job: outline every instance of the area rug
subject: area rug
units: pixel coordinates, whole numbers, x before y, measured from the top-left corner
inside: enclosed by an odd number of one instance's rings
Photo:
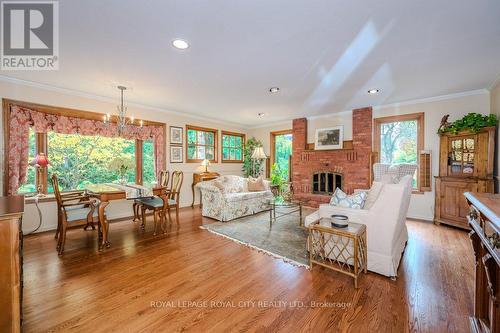
[[[211,224],[204,225],[199,227],[213,233],[280,259],[286,262],[297,266],[309,268],[309,257],[306,248],[306,244],[308,232],[307,228],[299,226],[299,213],[280,217],[273,224],[272,228],[269,227],[269,212],[263,212],[255,215],[244,217],[228,222],[215,222]],[[314,211],[310,209],[303,209],[303,218]]]

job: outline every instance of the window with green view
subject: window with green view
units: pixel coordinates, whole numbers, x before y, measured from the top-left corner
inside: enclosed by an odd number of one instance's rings
[[[197,163],[202,161],[205,159],[215,162],[217,161],[216,155],[217,141],[217,130],[197,127],[191,126],[186,126],[187,136],[186,134],[187,146],[187,163]]]
[[[80,189],[84,189],[86,184],[96,184],[123,181],[135,183],[136,172],[135,167],[135,140],[129,140],[115,137],[111,138],[98,136],[87,136],[76,134],[62,134],[48,131],[47,135],[48,157],[50,162],[48,173],[50,175],[56,173],[58,177],[60,187],[62,191]],[[53,192],[52,184],[48,181],[48,192]]]
[[[226,132],[222,131],[222,162],[230,162],[241,163],[243,160],[243,150],[245,138],[244,134]]]

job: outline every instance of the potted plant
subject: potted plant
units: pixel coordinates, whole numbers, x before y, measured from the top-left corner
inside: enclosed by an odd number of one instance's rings
[[[287,179],[287,174],[286,170],[282,170],[277,163],[274,163],[271,167],[270,173],[271,187],[271,192],[272,190],[274,196],[281,196],[285,190],[288,184]]]
[[[448,116],[444,117],[438,130],[438,134],[444,133],[448,133],[457,134],[464,130],[469,130],[474,133],[480,132],[481,128],[492,126],[496,126],[497,122],[497,118],[495,114],[484,115],[476,113],[469,113],[462,118],[450,123],[447,122]]]

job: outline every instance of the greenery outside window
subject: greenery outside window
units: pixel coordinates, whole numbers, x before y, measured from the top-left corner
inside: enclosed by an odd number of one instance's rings
[[[53,193],[52,185],[49,179],[54,172],[58,175],[61,191],[82,190],[88,184],[94,184],[119,181],[121,177],[117,170],[110,170],[110,164],[115,158],[127,163],[128,169],[125,175],[125,181],[132,183],[141,183],[136,170],[136,166],[142,168],[142,185],[151,186],[156,180],[155,171],[154,144],[153,140],[130,140],[113,137],[87,136],[76,134],[64,134],[53,132],[36,134],[30,127],[29,142],[29,152],[28,161],[32,161],[36,155],[38,146],[41,152],[45,151],[50,162],[47,172],[41,174],[42,180],[38,177],[35,168],[29,165],[27,171],[27,181],[18,190],[18,194],[35,193],[38,184],[46,184],[47,193]],[[141,147],[143,154],[136,154],[136,147]]]
[[[213,129],[198,127],[187,125],[186,128],[186,149],[187,163],[201,163],[205,159],[206,159],[213,163],[217,163],[217,130]]]
[[[113,161],[117,161],[128,168],[124,176],[125,181],[135,183],[136,178],[135,157],[135,140],[129,140],[115,137],[85,136],[77,134],[63,134],[52,132],[47,132],[47,146],[48,150],[47,155],[50,162],[48,172],[49,176],[54,173],[58,174],[59,185],[62,191],[77,190],[85,189],[85,185],[115,182],[121,180],[121,177],[116,169],[112,167]],[[48,193],[53,192],[52,184],[48,182]]]
[[[245,139],[245,135],[244,134],[222,131],[222,152],[221,154],[223,163],[243,163],[243,151]]]
[[[375,125],[374,146],[375,150],[378,154],[378,161],[381,163],[391,164],[410,163],[419,164],[420,151],[424,149],[424,113],[409,114],[379,118],[374,120]],[[418,168],[414,175],[413,186],[414,190],[418,190],[420,182]]]

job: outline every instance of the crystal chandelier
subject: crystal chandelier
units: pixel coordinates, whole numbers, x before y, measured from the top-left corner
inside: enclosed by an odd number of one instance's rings
[[[117,87],[120,91],[121,97],[120,105],[117,107],[118,113],[116,121],[118,133],[121,137],[129,125],[134,125],[134,117],[127,118],[126,113],[128,108],[124,106],[124,92],[127,88],[124,86],[119,86]],[[109,124],[111,119],[111,115],[109,113],[104,116],[104,123]],[[141,128],[144,121],[140,120],[139,124]]]

